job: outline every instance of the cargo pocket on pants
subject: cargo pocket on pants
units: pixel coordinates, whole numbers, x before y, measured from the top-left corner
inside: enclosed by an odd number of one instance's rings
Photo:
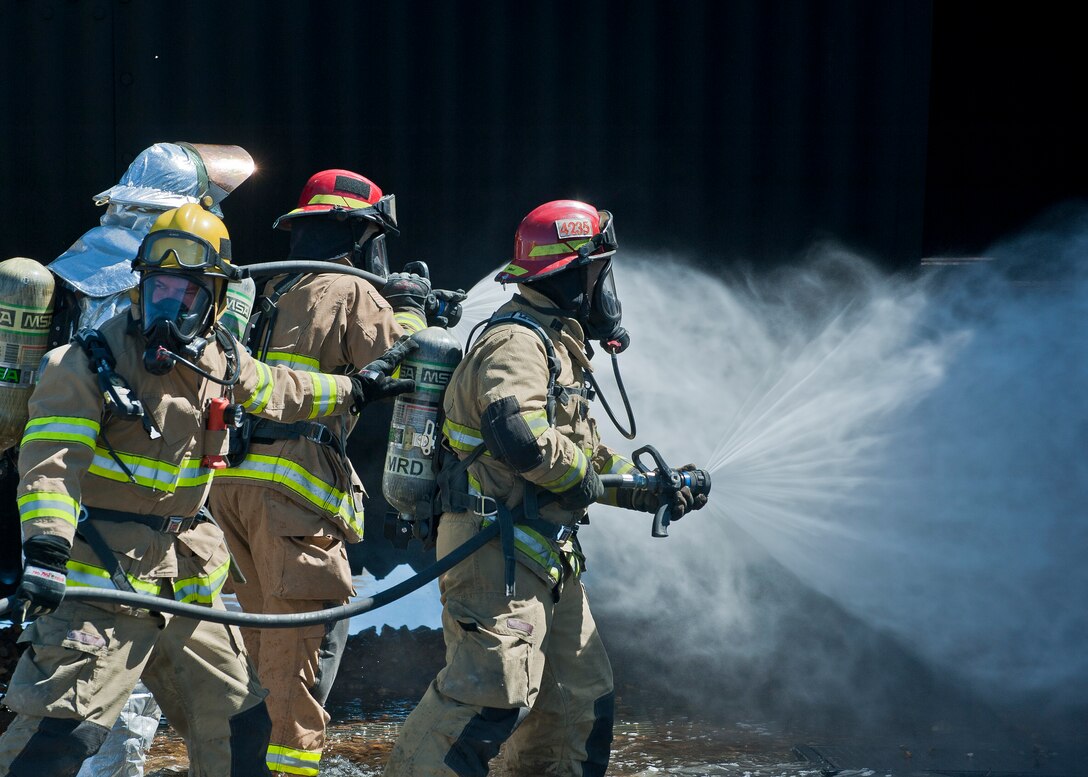
[[[324,535],[306,537],[282,536],[271,538],[275,545],[267,572],[267,589],[273,595],[281,599],[320,601],[326,602],[347,600],[354,592],[345,544],[335,537]]]
[[[494,618],[485,618],[475,615],[451,602],[447,606],[447,617],[454,619],[454,625],[445,629],[450,643],[447,647],[447,665],[437,679],[438,690],[461,703],[492,708],[530,708],[539,690],[540,671],[536,665],[544,659],[539,654],[538,637],[532,625],[507,613]]]
[[[47,717],[70,717],[73,713],[82,718],[91,718],[91,712],[110,706],[102,702],[103,683],[108,683],[110,672],[100,670],[100,660],[106,656],[114,640],[113,629],[85,619],[86,609],[70,605],[65,608],[64,617],[46,616],[37,619],[23,632],[18,641],[30,645],[12,677],[5,703],[18,712]],[[101,616],[102,610],[93,610]]]

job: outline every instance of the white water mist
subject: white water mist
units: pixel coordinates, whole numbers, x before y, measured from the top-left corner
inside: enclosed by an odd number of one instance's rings
[[[820,247],[790,269],[726,280],[692,268],[676,257],[640,257],[627,250],[617,264],[617,281],[633,346],[619,358],[638,418],[639,438],[629,443],[613,431],[599,408],[595,412],[608,443],[625,452],[650,442],[675,466],[691,461],[712,471],[713,491],[708,508],[673,525],[666,541],[649,538],[649,515],[599,509],[582,537],[588,552],[590,593],[597,613],[658,624],[663,634],[604,635],[613,641],[634,638],[727,672],[732,657],[748,672],[779,673],[768,657],[811,650],[784,621],[797,618],[795,602],[769,600],[746,573],[763,552],[876,631],[890,634],[938,671],[996,699],[1036,693],[1053,702],[1081,703],[1087,668],[1088,574],[1081,556],[1088,543],[1088,424],[1085,420],[1088,220],[1077,216],[1052,233],[1023,237],[994,248],[992,263],[889,278],[863,259],[833,247]],[[845,634],[841,651],[803,657],[794,677],[775,677],[797,694],[814,681],[846,676],[850,636]],[[615,409],[620,403],[604,358],[597,356],[598,374]],[[1026,284],[1015,279],[1045,261],[1051,272]]]

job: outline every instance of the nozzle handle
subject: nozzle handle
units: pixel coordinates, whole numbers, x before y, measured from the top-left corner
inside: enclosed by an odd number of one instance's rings
[[[661,504],[656,512],[652,523],[651,536],[655,538],[662,538],[668,536],[667,528],[671,520],[669,515],[670,507],[667,503]]]

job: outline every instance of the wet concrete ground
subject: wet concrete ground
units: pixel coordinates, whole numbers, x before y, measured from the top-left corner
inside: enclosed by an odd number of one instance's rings
[[[966,777],[1077,777],[1088,773],[1088,750],[1072,743],[1060,748],[1019,743],[978,734],[965,740],[960,732],[934,730],[927,735],[862,739],[847,732],[838,736],[758,721],[711,722],[668,714],[664,709],[626,708],[620,705],[608,774],[612,777],[823,777],[920,777],[924,775]],[[335,709],[320,777],[379,777],[413,701],[397,700],[368,711],[354,703]],[[145,773],[148,777],[185,777],[187,762],[183,742],[165,725],[156,738]],[[492,777],[508,777],[501,753],[491,764]],[[820,760],[821,753],[833,761]]]
[[[817,765],[800,761],[792,751],[794,737],[759,724],[739,722],[731,726],[718,726],[682,718],[650,722],[632,719],[622,715],[616,725],[611,764],[607,774],[617,777],[648,777],[652,775],[671,775],[719,777],[815,777],[821,774]],[[412,704],[400,701],[363,717],[335,722],[329,727],[330,738],[320,773],[321,777],[376,777],[380,773]],[[164,727],[155,741],[145,773],[148,777],[184,777],[187,763],[184,745],[171,729]],[[498,777],[506,776],[501,753],[492,764],[491,774]]]

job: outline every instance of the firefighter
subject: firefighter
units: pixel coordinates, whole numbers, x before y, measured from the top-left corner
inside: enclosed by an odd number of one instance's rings
[[[244,610],[271,613],[303,613],[346,603],[354,591],[345,545],[361,541],[364,527],[363,488],[345,450],[355,420],[343,417],[289,424],[263,420],[248,430],[248,452],[239,465],[217,472],[210,504],[247,581],[233,587]],[[303,188],[297,208],[278,218],[272,226],[290,231],[289,259],[337,262],[389,278],[383,289],[393,305],[368,282],[355,276],[334,273],[290,275],[271,279],[264,290],[264,303],[250,339],[254,354],[267,363],[330,373],[349,371],[376,358],[405,333],[416,332],[426,326],[425,303],[433,296],[428,279],[421,274],[388,273],[385,238],[398,233],[394,198],[359,173],[334,168],[314,174]],[[270,771],[299,775],[317,775],[329,716],[324,707],[346,644],[348,620],[329,625],[292,629],[243,629],[242,633],[262,681],[268,689],[272,731],[267,760]]]
[[[614,725],[612,671],[579,579],[585,561],[576,535],[592,503],[605,500],[626,508],[654,511],[659,505],[648,492],[604,490],[598,474],[630,472],[633,463],[601,444],[589,407],[590,390],[584,374],[591,371],[589,340],[617,353],[629,345],[611,270],[617,245],[611,215],[583,202],[563,200],[545,203],[528,214],[517,229],[514,258],[495,280],[518,284],[518,295],[499,309],[453,374],[444,398],[444,439],[467,470],[466,493],[446,494],[436,537],[439,558],[468,540],[492,520],[509,521],[515,550],[506,550],[497,538],[446,573],[440,581],[447,662],[405,723],[385,772],[388,777],[415,775],[483,775],[505,740],[508,773],[520,775],[605,775]],[[706,502],[684,487],[670,499],[673,520]],[[509,557],[517,558],[515,588],[505,587]]]
[[[117,184],[94,196],[94,204],[107,206],[99,225],[86,232],[66,251],[49,264],[48,268],[59,280],[51,346],[65,344],[80,327],[96,327],[129,308],[129,292],[138,282],[131,264],[143,238],[161,213],[185,204],[207,202],[211,211],[222,219],[221,202],[253,173],[254,165],[251,156],[240,146],[176,142],[154,144],[140,152],[128,167]]]
[[[305,373],[258,363],[221,327],[228,278],[237,273],[230,260],[229,236],[221,220],[197,204],[187,204],[160,215],[141,244],[133,264],[140,278],[129,314],[109,320],[99,331],[82,330],[73,343],[50,351],[30,403],[30,418],[20,445],[18,499],[25,563],[12,618],[34,618],[19,640],[27,645],[11,680],[4,703],[18,714],[0,740],[0,775],[70,777],[99,748],[137,680],[142,678],[187,744],[193,777],[267,775],[264,759],[270,725],[261,689],[236,630],[204,621],[173,617],[134,607],[62,601],[67,585],[112,588],[222,609],[220,593],[231,564],[223,536],[202,506],[227,446],[226,432],[211,413],[234,401],[251,412],[286,421],[356,411],[365,403],[411,388],[411,382],[391,379],[389,364],[376,362],[358,376]],[[394,362],[405,348],[400,343],[386,356]]]

